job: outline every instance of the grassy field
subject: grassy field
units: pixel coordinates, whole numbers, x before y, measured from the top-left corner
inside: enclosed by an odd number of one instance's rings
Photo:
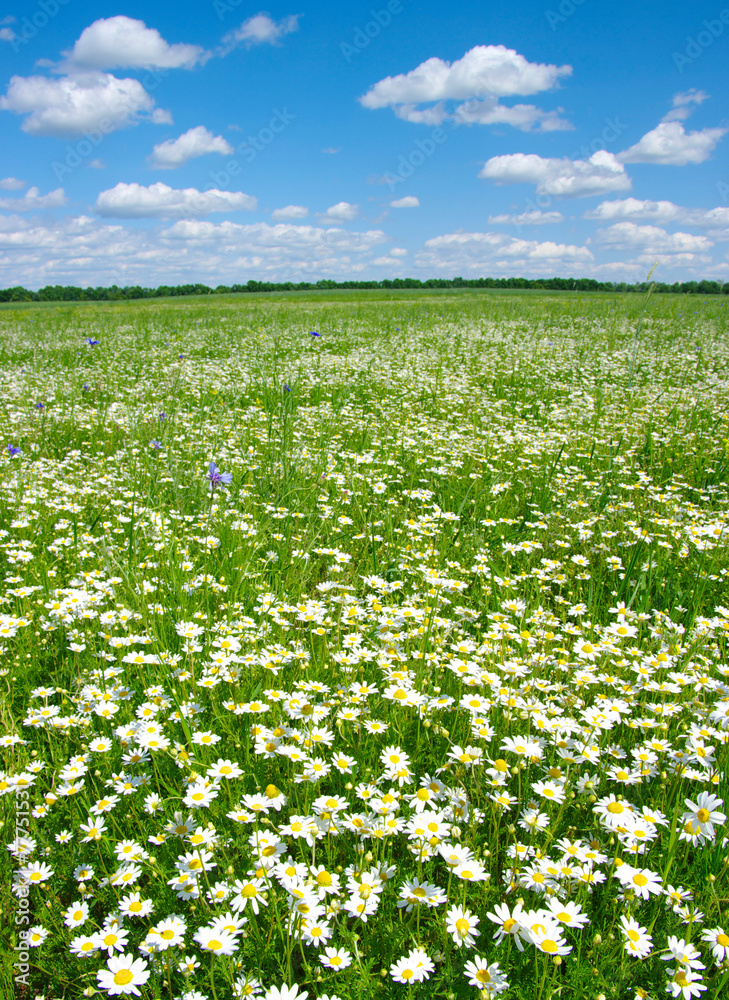
[[[98,995],[221,1000],[250,996],[349,1000],[480,996],[524,1000],[720,996],[729,988],[728,845],[725,813],[729,733],[729,489],[729,302],[720,298],[448,292],[236,296],[148,303],[0,308],[0,545],[7,563],[0,592],[0,818],[4,844],[0,872],[3,997],[56,999]]]

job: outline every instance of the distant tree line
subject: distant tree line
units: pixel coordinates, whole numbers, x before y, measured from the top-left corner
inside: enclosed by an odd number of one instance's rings
[[[151,288],[136,286],[120,286],[83,288],[72,286],[48,285],[35,292],[20,286],[0,290],[0,302],[101,301],[112,301],[215,294],[326,290],[427,289],[469,288],[522,289],[592,292],[635,292],[648,291],[649,283],[603,282],[588,278],[468,278],[456,277],[427,279],[403,278],[377,280],[345,281],[322,280],[315,282],[273,282],[249,280],[246,284],[219,285],[214,288],[201,283]],[[664,293],[711,295],[729,294],[729,284],[707,280],[670,283],[653,282],[654,291]]]

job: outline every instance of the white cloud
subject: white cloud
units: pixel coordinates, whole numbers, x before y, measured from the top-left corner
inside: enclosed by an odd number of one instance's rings
[[[222,40],[224,47],[223,54],[225,54],[241,43],[250,46],[258,44],[279,44],[281,38],[287,34],[294,32],[298,29],[298,20],[301,15],[291,15],[276,22],[266,12],[261,12],[244,21],[240,27],[225,35]]]
[[[699,105],[709,98],[709,95],[702,91],[693,88],[688,91],[675,94],[673,98],[673,105],[672,110],[665,115],[662,120],[664,122],[687,119],[694,110],[693,105]]]
[[[631,182],[623,166],[614,155],[603,150],[599,150],[587,160],[571,160],[567,158],[543,158],[536,154],[511,154],[494,157],[487,161],[478,175],[499,185],[522,183],[535,183],[537,193],[557,197],[583,197],[630,189]]]
[[[89,168],[96,169],[106,169],[107,164],[99,158],[96,158],[88,164]]]
[[[328,147],[322,149],[321,152],[325,154],[331,155],[335,155],[341,151],[341,147]]]
[[[13,177],[8,177],[0,180],[0,189],[5,190],[21,190],[26,186],[27,182],[18,179]]]
[[[375,258],[369,263],[373,266],[378,267],[401,268],[403,264],[403,260],[396,255],[387,254],[387,255]]]
[[[551,224],[560,222],[564,220],[564,216],[558,211],[545,212],[538,210],[531,210],[516,215],[502,214],[494,216],[489,216],[488,221],[491,224],[511,224],[521,226]]]
[[[19,212],[23,212],[60,207],[64,205],[67,200],[63,188],[59,188],[46,195],[40,195],[38,187],[30,187],[22,198],[0,198],[0,210]]]
[[[97,20],[84,30],[70,53],[65,53],[73,65],[90,69],[139,68],[156,69],[190,68],[210,56],[201,47],[189,44],[168,44],[157,30],[146,26],[144,22],[122,15]]]
[[[537,130],[547,132],[573,129],[571,123],[560,117],[558,111],[545,111],[531,104],[518,104],[510,107],[500,104],[496,98],[487,98],[483,100],[470,100],[458,106],[455,110],[453,117],[456,124],[470,125],[475,124],[490,125],[507,124],[523,131]]]
[[[257,206],[256,199],[244,193],[223,191],[215,189],[203,192],[195,188],[174,189],[160,182],[145,187],[136,183],[119,183],[113,188],[99,193],[94,210],[103,217],[130,218],[188,218],[206,215],[213,212],[225,212],[241,210],[255,210]]]
[[[624,221],[598,231],[594,241],[604,247],[617,250],[629,250],[640,249],[663,254],[707,252],[714,244],[706,237],[681,232],[669,234],[665,229],[650,225],[638,225],[634,222]]]
[[[380,243],[388,241],[386,235],[378,230],[356,233],[337,228],[325,228],[309,225],[297,225],[281,223],[272,226],[264,222],[244,225],[227,221],[220,223],[192,220],[183,220],[176,223],[160,235],[165,239],[219,243],[223,246],[226,240],[239,248],[251,249],[255,247],[260,250],[276,247],[288,249],[310,247],[328,255],[335,249],[347,252],[361,253]]]
[[[15,33],[12,29],[7,27],[2,27],[4,28],[0,28],[0,40],[3,41],[12,42],[16,37]]]
[[[399,117],[416,124],[439,125],[449,116],[458,124],[508,124],[523,130],[537,129],[547,131],[573,127],[553,111],[546,112],[532,105],[503,106],[498,102],[500,97],[533,94],[557,87],[561,77],[570,75],[573,67],[530,63],[519,53],[502,45],[482,45],[473,48],[452,64],[437,57],[430,58],[408,73],[388,77],[373,85],[359,100],[363,106],[370,109],[392,107]],[[452,115],[447,111],[445,101],[460,100],[466,102],[456,107]],[[419,108],[423,104],[432,104],[427,108]]]
[[[562,77],[572,74],[572,67],[530,63],[519,53],[502,45],[475,46],[460,59],[451,64],[436,57],[427,60],[408,73],[386,78],[375,84],[360,100],[366,108],[378,108],[400,104],[417,104],[449,99],[461,100],[488,95],[499,97],[514,95],[528,95],[554,88]]]
[[[154,146],[153,153],[149,159],[151,166],[157,169],[173,169],[183,166],[192,159],[211,153],[229,155],[234,152],[234,147],[221,136],[216,136],[203,126],[198,126],[188,130],[177,138],[169,140]]]
[[[561,266],[589,265],[594,259],[590,249],[581,246],[534,241],[515,238],[502,233],[486,232],[456,232],[432,238],[425,242],[423,251],[416,256],[416,264],[422,269],[429,269],[443,273],[473,273],[482,274],[486,271],[515,273],[516,270],[525,270],[531,273],[554,273]]]
[[[94,72],[54,79],[38,76],[24,77],[12,76],[6,95],[0,97],[0,109],[27,116],[21,126],[25,132],[35,135],[69,136],[95,131],[109,132],[136,123],[142,115],[152,115],[153,120],[159,120],[159,116],[152,114],[155,102],[136,79],[119,79],[109,74]]]
[[[618,155],[622,163],[648,163],[679,166],[702,163],[708,158],[728,129],[712,128],[687,133],[679,121],[664,122],[644,135],[638,143]]]
[[[346,222],[354,220],[358,214],[358,205],[349,203],[345,201],[342,201],[330,207],[325,212],[320,214],[320,218],[325,221],[333,221]]]
[[[603,202],[593,210],[585,213],[583,218],[601,221],[627,220],[632,221],[648,221],[662,224],[671,223],[683,223],[711,230],[721,230],[729,227],[729,207],[718,207],[710,209],[685,208],[668,201],[654,201],[629,198]]]
[[[305,206],[295,205],[289,205],[272,211],[271,217],[276,221],[291,219],[297,219],[306,218],[310,212]]]
[[[31,288],[54,283],[81,285],[176,284],[200,280],[212,285],[239,282],[252,277],[274,280],[314,280],[326,276],[342,278],[361,274],[371,258],[373,248],[389,240],[382,231],[350,232],[334,227],[258,223],[243,225],[231,222],[181,221],[163,229],[113,224],[82,216],[41,225],[17,216],[0,217],[0,288],[19,283]]]
[[[395,208],[413,208],[421,206],[419,200],[416,196],[405,196],[390,202],[390,207]]]
[[[689,267],[702,269],[713,264],[711,256],[706,254],[688,252],[684,253],[659,253],[651,251],[635,258],[636,262],[642,265],[644,269],[648,267],[670,268]],[[694,271],[695,276],[703,278],[707,274]]]
[[[626,199],[619,199],[602,202],[594,209],[584,213],[584,218],[605,221],[621,219],[659,222],[666,223],[679,220],[683,210],[669,201],[658,201],[642,200],[630,197]]]

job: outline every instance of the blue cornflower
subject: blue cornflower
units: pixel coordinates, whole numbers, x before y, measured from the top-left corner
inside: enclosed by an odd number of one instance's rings
[[[21,453],[20,447],[12,445],[7,445],[7,450],[10,456],[13,457]]]
[[[163,443],[155,439],[150,440],[150,447],[154,448],[155,450],[159,450],[163,448]]]
[[[92,338],[88,338],[87,337],[86,342],[90,347],[98,346],[100,343],[100,341]]]
[[[319,332],[315,331],[310,331],[310,335],[314,337],[320,337],[321,335]]]
[[[291,390],[290,386],[286,383],[284,383],[283,387],[284,391],[289,392],[290,394]]]
[[[40,402],[35,403],[35,408],[41,410],[45,408],[45,407],[44,403]]]
[[[219,488],[224,490],[225,485],[231,484],[232,479],[232,472],[222,473],[217,467],[213,461],[209,466],[208,472],[206,477],[209,481],[208,489],[212,492]]]
[[[84,384],[82,391],[85,393],[91,391],[89,386],[86,384]]]
[[[165,412],[160,412],[158,416],[158,421],[163,422],[167,420],[167,416]]]

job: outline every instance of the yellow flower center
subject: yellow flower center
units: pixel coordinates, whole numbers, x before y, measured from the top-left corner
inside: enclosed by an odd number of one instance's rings
[[[133,979],[133,973],[128,969],[120,969],[115,975],[113,981],[115,985],[123,986],[129,984]]]

